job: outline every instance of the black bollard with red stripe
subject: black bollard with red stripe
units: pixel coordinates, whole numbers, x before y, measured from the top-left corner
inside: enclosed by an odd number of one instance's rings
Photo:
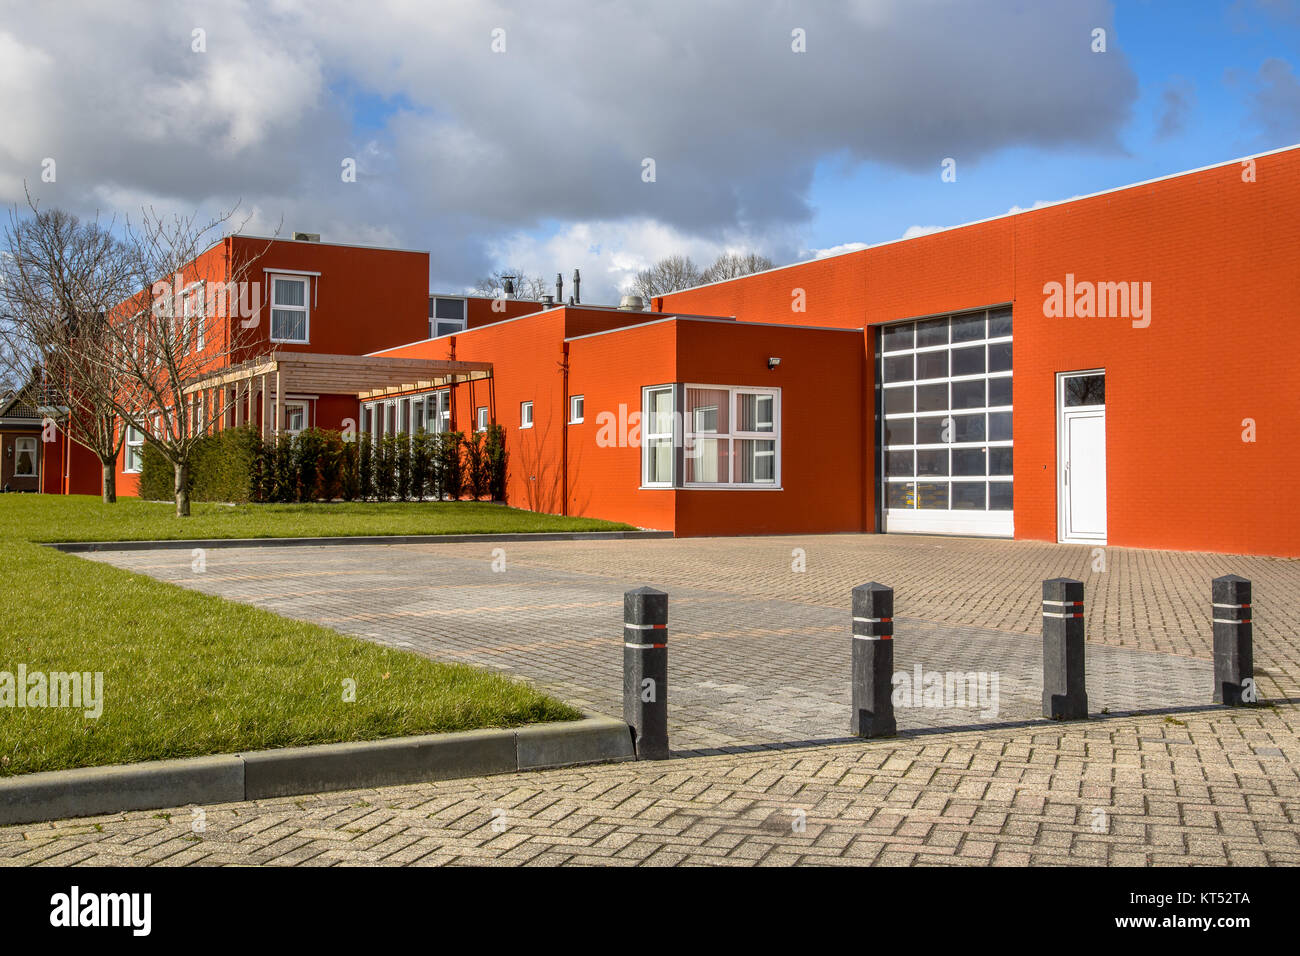
[[[1085,676],[1084,584],[1078,580],[1059,578],[1042,581],[1043,673],[1043,716],[1059,720],[1085,719],[1088,712]]]
[[[893,589],[875,582],[870,582],[852,589],[852,714],[850,731],[855,736],[864,738],[894,736],[897,730],[892,701],[893,651]]]
[[[1259,697],[1254,685],[1253,662],[1252,587],[1250,580],[1236,575],[1225,575],[1212,580],[1212,608],[1214,679],[1213,702],[1235,706],[1257,702]]]
[[[637,759],[666,759],[670,756],[667,723],[667,625],[668,594],[647,586],[625,592],[624,657],[624,718],[632,730]]]

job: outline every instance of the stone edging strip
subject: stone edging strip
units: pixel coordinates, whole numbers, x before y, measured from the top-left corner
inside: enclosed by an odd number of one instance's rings
[[[672,531],[631,531],[556,532],[484,534],[329,536],[313,537],[136,540],[132,541],[42,542],[44,546],[64,552],[127,551],[132,550],[246,548],[294,546],[371,545],[489,542],[609,540],[673,538]]]
[[[591,715],[581,720],[531,725],[514,729],[493,729],[332,744],[36,773],[0,779],[0,826],[131,811],[215,804],[338,790],[359,789],[594,763],[615,762],[636,759],[629,726],[619,719]]]

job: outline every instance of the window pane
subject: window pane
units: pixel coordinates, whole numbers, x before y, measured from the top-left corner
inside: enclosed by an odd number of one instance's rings
[[[952,472],[954,476],[985,476],[985,451],[981,448],[953,448],[952,453]]]
[[[952,353],[952,375],[959,376],[981,374],[985,374],[985,351],[983,345],[971,348],[955,349]]]
[[[917,363],[917,371],[916,376],[918,380],[940,378],[947,377],[949,373],[948,352],[944,351],[918,353],[916,357]]]
[[[953,441],[958,442],[972,442],[985,440],[985,417],[982,413],[978,415],[962,415],[954,416],[954,430]],[[1003,413],[1010,418],[1009,413]]]
[[[463,330],[463,323],[455,321],[436,321],[435,337],[441,337],[458,333]]]
[[[885,471],[888,476],[914,476],[913,453],[910,449],[906,451],[887,451],[885,458]]]
[[[919,483],[918,488],[918,508],[923,509],[948,509],[948,482],[938,483]]]
[[[774,483],[776,478],[775,471],[775,440],[740,439],[735,441],[737,448],[735,481],[741,483]]]
[[[946,410],[948,406],[948,386],[945,382],[936,384],[917,386],[917,412]]]
[[[943,449],[917,450],[917,476],[948,476],[948,449]]]
[[[989,440],[994,441],[1012,440],[1012,412],[1001,412],[989,414]]]
[[[465,317],[465,301],[457,299],[437,298],[435,302],[435,317],[439,319],[463,321]]]
[[[972,315],[953,317],[951,326],[953,343],[983,340],[985,336],[985,317],[983,313],[977,313]]]
[[[883,351],[892,351],[911,348],[913,343],[914,326],[910,323],[884,327],[882,331]]]
[[[648,439],[647,464],[647,472],[646,479],[648,483],[670,483],[672,479],[672,444],[671,439]]]
[[[988,349],[988,372],[1010,371],[1012,367],[1012,344],[1008,342],[989,344]]]
[[[986,486],[984,482],[952,482],[952,509],[957,510],[985,510]]]
[[[983,408],[985,401],[985,379],[967,381],[954,381],[951,386],[952,392],[952,405],[953,409],[972,408]]]
[[[646,428],[648,434],[671,436],[673,429],[673,397],[671,388],[660,388],[648,392],[648,403]]]
[[[1089,405],[1105,405],[1105,379],[1104,374],[1095,375],[1070,377],[1065,380],[1065,406],[1069,407]]]
[[[1012,335],[1012,309],[1002,309],[991,311],[989,318],[989,338],[995,338],[1008,336]]]
[[[885,357],[883,364],[883,382],[892,382],[911,381],[913,377],[913,354]]]
[[[272,309],[272,338],[294,341],[306,341],[306,315],[302,312]]]
[[[301,307],[305,305],[305,281],[299,280],[276,279],[274,283],[274,295],[273,304],[277,305]]]
[[[891,509],[913,509],[915,505],[915,494],[916,486],[914,482],[891,482],[886,485],[887,493],[887,507]]]
[[[729,414],[730,393],[725,390],[688,388],[686,398],[686,420],[691,431],[697,434],[726,434],[730,433]]]
[[[1001,377],[988,379],[988,406],[993,407],[1012,404],[1012,377]]]
[[[935,416],[937,417],[920,418],[916,419],[916,444],[934,444],[951,440],[950,434],[946,439],[943,433],[945,424],[951,420],[945,416]]]
[[[1013,447],[991,447],[989,451],[989,474],[994,475],[1011,475],[1013,471]]]
[[[1013,486],[1011,482],[989,482],[989,510],[1013,510]]]
[[[685,451],[685,481],[689,483],[714,483],[727,481],[729,471],[727,459],[729,451],[729,440],[712,438],[695,438],[692,447]]]
[[[917,333],[916,344],[918,348],[930,346],[944,345],[948,344],[948,319],[946,317],[917,323]]]
[[[755,432],[774,432],[774,405],[773,396],[768,394],[737,393],[737,411],[738,417],[737,430]]]
[[[883,389],[885,415],[913,411],[913,389],[910,385],[901,387]]]
[[[885,444],[890,445],[909,445],[914,443],[914,419],[908,418],[904,419],[885,419]]]

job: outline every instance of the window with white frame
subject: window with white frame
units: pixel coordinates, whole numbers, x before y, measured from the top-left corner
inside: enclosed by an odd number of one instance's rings
[[[476,412],[476,430],[482,432],[487,430],[489,422],[489,409],[485,406],[479,406]]]
[[[309,320],[308,279],[304,277],[272,275],[271,341],[304,344],[309,343]]]
[[[416,395],[409,398],[410,411],[409,415],[410,431],[412,435],[426,430],[426,400],[424,395]]]
[[[284,429],[288,434],[295,437],[309,425],[308,401],[302,400],[285,400],[283,405]]]
[[[125,453],[124,473],[140,473],[142,466],[142,457],[144,440],[143,433],[133,427],[124,425],[125,431],[124,445]]]
[[[574,395],[570,397],[570,411],[569,422],[572,424],[582,423],[584,419],[585,400],[584,395]]]
[[[183,338],[182,351],[188,352],[192,349],[202,353],[205,347],[205,328],[206,322],[203,283],[195,283],[185,291],[182,304],[183,316]]]
[[[780,390],[727,386],[687,385],[681,388],[682,408],[680,416],[675,406],[675,392],[672,386],[646,388],[643,419],[643,481],[648,486],[759,488],[777,488],[780,482]],[[676,463],[675,447],[682,447],[680,473]]]
[[[520,411],[520,429],[533,428],[533,401],[521,402]]]
[[[466,299],[431,296],[429,302],[429,337],[440,337],[457,333],[465,329],[467,304]]]
[[[674,387],[670,385],[643,389],[642,439],[643,457],[643,485],[655,487],[672,487],[674,480],[674,450],[676,442],[674,400]]]
[[[37,439],[33,437],[17,437],[15,440],[13,477],[37,477]]]

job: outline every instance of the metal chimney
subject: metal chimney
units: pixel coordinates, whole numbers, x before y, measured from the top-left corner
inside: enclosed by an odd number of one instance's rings
[[[557,272],[555,302],[563,304],[563,282],[562,273]]]
[[[573,278],[574,295],[573,296],[575,303],[580,304],[580,275],[579,270],[575,268]]]
[[[503,297],[509,299],[515,296],[514,276],[502,276],[503,284]]]

